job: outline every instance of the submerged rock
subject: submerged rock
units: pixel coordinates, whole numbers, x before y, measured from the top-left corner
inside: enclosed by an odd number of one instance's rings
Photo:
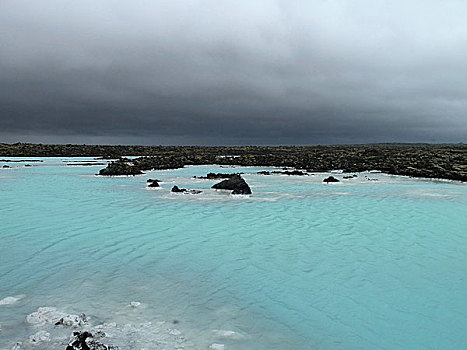
[[[212,186],[212,188],[217,189],[219,189],[232,190],[232,194],[250,194],[252,193],[250,188],[246,182],[240,175],[236,174],[233,175],[233,176]]]
[[[124,161],[116,161],[108,164],[106,168],[102,169],[99,171],[99,175],[109,176],[126,175],[133,175],[131,176],[143,174],[139,167],[135,166],[129,164]]]
[[[332,182],[341,182],[338,179],[332,176],[330,176],[326,178],[322,181],[327,183]]]

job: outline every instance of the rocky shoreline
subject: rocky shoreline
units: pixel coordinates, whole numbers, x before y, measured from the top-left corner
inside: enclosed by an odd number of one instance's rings
[[[114,322],[100,323],[93,323],[94,316],[88,317],[84,313],[76,314],[70,314],[54,307],[39,307],[37,310],[27,315],[25,321],[29,335],[24,339],[16,340],[10,343],[0,345],[0,349],[11,350],[20,350],[24,349],[45,350],[55,349],[60,350],[113,350],[136,349],[148,349],[171,350],[200,348],[194,342],[186,337],[183,332],[175,327],[176,322],[156,321],[145,321],[138,323],[126,323],[122,324]],[[213,330],[209,337],[212,341],[224,339],[238,340],[243,338],[242,334],[229,330]],[[139,308],[143,307],[143,303],[132,301],[125,307],[130,311],[138,312]],[[206,348],[211,349],[222,350],[226,347],[223,343],[213,342]]]
[[[345,173],[377,170],[390,174],[416,177],[435,178],[467,181],[467,144],[388,144],[321,146],[279,146],[273,147],[263,146],[223,147],[195,146],[111,146],[89,145],[53,145],[18,143],[16,144],[0,144],[0,156],[30,157],[35,156],[43,157],[48,156],[87,157],[92,156],[107,159],[119,159],[103,170],[101,175],[136,175],[146,170],[173,169],[191,165],[205,165],[209,164],[251,166],[271,166],[292,168],[309,172],[324,172],[341,168]],[[123,157],[136,155],[141,157],[130,160]]]

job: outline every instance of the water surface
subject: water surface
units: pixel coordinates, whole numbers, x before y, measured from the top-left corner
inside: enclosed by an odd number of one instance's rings
[[[205,349],[214,342],[225,344],[228,349],[467,349],[467,209],[467,185],[458,182],[407,178],[376,173],[362,173],[356,178],[327,186],[321,182],[328,174],[303,177],[255,175],[266,168],[222,168],[218,166],[199,166],[173,170],[148,172],[145,176],[108,178],[94,176],[102,166],[65,166],[69,160],[91,160],[87,158],[44,158],[44,162],[25,168],[23,163],[6,163],[14,168],[0,170],[0,298],[22,294],[27,296],[15,304],[0,306],[0,344],[11,344],[32,334],[24,318],[40,306],[54,306],[72,312],[85,312],[96,320],[122,322],[174,320],[196,349]],[[217,181],[193,179],[209,172],[243,172],[254,193],[251,197],[233,196],[208,189]],[[200,195],[171,194],[169,189],[174,186],[206,190]],[[242,339],[220,339],[213,329],[238,331]],[[161,189],[147,190],[147,178],[162,179]],[[128,311],[127,304],[134,299],[146,305],[136,313]]]

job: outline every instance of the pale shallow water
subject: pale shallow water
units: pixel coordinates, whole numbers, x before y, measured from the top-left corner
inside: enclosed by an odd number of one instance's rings
[[[192,349],[207,349],[211,343],[222,343],[229,349],[466,349],[467,342],[467,185],[456,182],[406,178],[376,173],[361,173],[359,177],[336,184],[324,185],[321,180],[330,174],[300,177],[254,175],[263,168],[221,168],[217,166],[202,166],[173,170],[148,172],[145,176],[108,178],[94,176],[101,167],[64,166],[67,161],[88,160],[92,158],[44,158],[45,162],[27,168],[11,162],[12,169],[0,169],[0,299],[10,296],[25,295],[22,299],[10,305],[0,305],[0,350],[34,333],[25,321],[26,316],[41,306],[53,306],[68,312],[84,312],[96,321],[126,323],[168,321],[178,320],[176,326],[191,342]],[[227,195],[208,189],[217,181],[192,179],[210,172],[243,172],[254,193],[249,197]],[[169,193],[174,183],[180,187],[206,189],[201,195],[179,195]],[[240,339],[224,339],[213,330],[238,331]],[[163,179],[162,189],[147,190],[147,178]],[[135,310],[128,307],[129,301],[140,301],[144,306]]]

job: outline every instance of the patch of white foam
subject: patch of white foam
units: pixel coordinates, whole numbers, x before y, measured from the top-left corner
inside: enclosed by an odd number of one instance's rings
[[[26,296],[24,295],[18,295],[16,296],[10,296],[3,298],[5,299],[0,300],[0,305],[9,305],[13,304],[22,299]]]

